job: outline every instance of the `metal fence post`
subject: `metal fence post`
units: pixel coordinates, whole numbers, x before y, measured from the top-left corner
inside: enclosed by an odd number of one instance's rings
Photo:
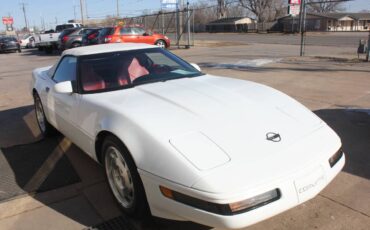
[[[370,51],[370,28],[369,30],[369,34],[367,44],[367,50],[366,61],[369,61]]]
[[[302,4],[301,7],[301,30],[300,28],[301,34],[301,41],[300,56],[304,56],[305,37],[306,23],[306,7],[305,0],[302,0],[301,3]]]
[[[187,44],[187,48],[190,48],[191,32],[190,18],[189,5],[189,1],[187,1],[187,9],[186,7],[187,13],[187,21],[186,19],[187,25],[187,30],[188,34],[187,39],[188,39]]]

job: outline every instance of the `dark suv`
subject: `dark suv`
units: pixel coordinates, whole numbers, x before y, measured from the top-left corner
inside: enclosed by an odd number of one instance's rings
[[[82,44],[82,39],[83,35],[84,35],[96,29],[97,28],[69,28],[71,29],[67,29],[63,30],[59,36],[58,40],[58,44],[59,50],[63,51],[64,50],[81,46]]]
[[[101,28],[93,30],[90,32],[83,35],[82,41],[82,45],[86,46],[88,45],[92,45],[101,44],[105,43],[105,38],[106,36],[111,34],[113,30],[113,27],[103,27],[105,28]]]
[[[0,52],[9,51],[16,51],[21,52],[21,48],[19,43],[16,37],[10,36],[1,36],[0,39]]]

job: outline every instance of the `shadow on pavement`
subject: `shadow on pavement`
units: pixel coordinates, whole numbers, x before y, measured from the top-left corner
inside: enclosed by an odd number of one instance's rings
[[[35,141],[40,140],[40,133],[38,129],[37,125],[35,121],[35,116],[33,110],[33,105],[28,105],[30,106],[26,106],[0,111],[0,128],[1,126],[0,135],[0,147],[4,147],[13,146],[19,144],[30,143]]]
[[[91,229],[132,229],[136,230],[163,229],[176,229],[180,230],[185,229],[203,230],[211,228],[190,222],[172,221],[152,217],[149,221],[143,221],[130,218],[124,215],[119,209],[111,193],[105,180],[103,168],[94,161],[68,140],[60,134],[47,138],[40,138],[38,128],[32,105],[7,110],[0,111],[0,124],[2,128],[0,132],[1,141],[0,146],[0,204],[5,202],[16,201],[28,194],[36,201],[41,202],[43,206],[56,211],[62,219],[72,220],[82,226],[91,226]],[[5,213],[0,210],[0,217],[3,218],[12,213]],[[117,223],[123,223],[125,227],[111,227]],[[17,215],[29,211],[25,209],[13,214]],[[40,219],[40,226],[47,220]],[[22,140],[27,140],[28,144],[21,144]],[[17,220],[22,221],[22,216]],[[111,228],[103,228],[109,226]]]
[[[60,52],[56,50],[51,53],[47,53],[44,51],[40,51],[36,48],[31,49],[23,50],[22,49],[22,53],[19,55],[26,56],[60,56],[61,53]]]
[[[343,170],[348,173],[368,179],[370,179],[370,109],[324,109],[315,111],[315,113],[337,132],[342,141],[344,151],[346,155],[346,163]]]
[[[315,67],[309,68],[301,68],[279,67],[257,66],[248,64],[244,64],[212,63],[208,62],[206,63],[198,63],[198,65],[202,68],[228,69],[233,70],[239,71],[258,72],[284,71],[290,71],[311,72],[339,72],[337,71],[344,72],[352,72],[350,73],[357,72],[370,73],[370,71],[368,70],[359,69],[353,68],[346,69],[342,68],[337,69],[331,68],[313,68]]]

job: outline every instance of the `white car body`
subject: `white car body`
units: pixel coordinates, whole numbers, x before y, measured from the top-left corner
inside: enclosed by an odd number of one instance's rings
[[[99,133],[107,131],[117,136],[127,147],[136,163],[144,187],[151,212],[155,216],[178,220],[188,220],[215,227],[240,228],[250,225],[275,215],[300,204],[316,196],[340,172],[345,162],[344,154],[332,168],[328,161],[341,147],[341,141],[335,132],[312,112],[290,97],[267,86],[247,81],[208,75],[142,85],[123,90],[90,94],[64,94],[56,93],[53,88],[54,83],[46,73],[51,67],[34,69],[32,87],[40,96],[48,121],[90,156],[97,161],[95,145]],[[180,193],[215,204],[228,204],[246,199],[278,188],[280,195],[278,200],[242,213],[231,215],[222,215],[209,212],[171,200],[162,195],[159,186],[164,186]],[[155,46],[136,44],[114,44],[110,45],[84,47],[65,51],[63,55],[79,56],[121,50],[150,48]],[[266,136],[270,131],[281,135],[281,141],[277,142],[267,140]],[[45,92],[45,88],[50,88],[49,94]]]
[[[35,37],[32,35],[31,35],[27,36],[27,37],[20,40],[20,44],[21,48],[31,48],[35,47]]]
[[[58,40],[59,36],[63,30],[69,28],[73,28],[82,27],[82,24],[78,23],[64,23],[66,24],[57,25],[55,31],[56,32],[49,33],[45,33],[39,34],[37,39],[36,39],[35,43],[37,47],[41,47],[45,48],[48,47],[52,47],[56,48],[58,44]]]

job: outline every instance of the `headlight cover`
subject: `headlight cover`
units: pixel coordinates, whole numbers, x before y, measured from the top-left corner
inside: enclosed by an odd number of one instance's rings
[[[160,190],[163,196],[167,197],[167,198],[202,210],[221,215],[230,216],[246,212],[263,206],[280,199],[281,194],[279,189],[274,189],[265,193],[247,199],[229,204],[219,204],[206,201],[197,198],[191,197],[162,186],[159,186]]]

